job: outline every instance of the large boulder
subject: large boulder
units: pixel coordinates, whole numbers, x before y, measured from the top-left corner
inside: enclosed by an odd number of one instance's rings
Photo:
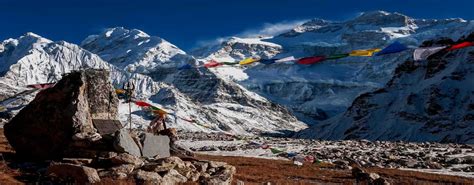
[[[170,157],[170,140],[168,136],[162,135],[156,135],[149,133],[145,133],[143,137],[144,137],[143,142],[143,150],[142,152],[144,157],[148,157],[163,158]]]
[[[119,152],[124,153],[128,153],[135,156],[141,156],[141,152],[139,147],[130,134],[126,129],[121,129],[115,133],[115,141],[114,139],[113,147]]]
[[[97,172],[94,168],[87,167],[79,165],[60,163],[55,163],[48,167],[47,172],[48,175],[53,176],[66,180],[70,178],[74,179],[75,183],[80,184],[90,184],[100,182],[100,178]]]
[[[102,70],[94,70],[91,69],[83,71],[66,74],[54,87],[40,91],[32,102],[21,110],[9,123],[5,124],[4,129],[5,134],[8,140],[19,156],[26,157],[29,159],[54,159],[62,157],[66,148],[70,146],[74,135],[80,133],[85,133],[96,134],[93,124],[92,119],[102,119],[106,117],[111,119],[115,119],[118,113],[118,100],[113,87],[109,79],[109,72]]]

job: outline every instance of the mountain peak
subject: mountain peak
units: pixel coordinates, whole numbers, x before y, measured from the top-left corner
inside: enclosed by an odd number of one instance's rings
[[[384,11],[371,11],[369,12],[365,12],[353,20],[348,22],[351,22],[349,23],[372,25],[390,27],[400,27],[407,26],[412,18],[411,18],[407,16],[396,12],[392,13],[391,13]]]
[[[54,42],[41,36],[32,32],[27,32],[19,38],[18,37],[18,41],[20,44],[23,43],[27,45],[29,45],[35,43],[49,43]]]
[[[125,27],[116,27],[114,28],[109,28],[104,31],[101,35],[103,35],[106,37],[110,37],[127,35],[137,37],[150,37],[149,35],[142,31],[137,29],[133,29],[129,30],[124,28]]]
[[[40,38],[44,38],[39,35],[32,32],[28,32],[23,35],[26,37],[31,37]]]
[[[155,36],[151,36],[140,30],[136,29],[128,29],[121,27],[105,29],[103,32],[97,35],[92,35],[86,38],[81,44],[82,47],[90,51],[99,55],[103,59],[113,64],[122,69],[128,68],[126,69],[144,73],[151,71],[160,66],[168,65],[168,64],[172,66],[181,64],[173,61],[177,60],[182,55],[186,55],[186,53],[174,45],[159,37]]]

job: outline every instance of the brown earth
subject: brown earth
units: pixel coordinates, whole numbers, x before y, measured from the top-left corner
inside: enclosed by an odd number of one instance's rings
[[[234,177],[234,185],[240,180],[246,184],[261,184],[267,182],[274,184],[354,184],[357,183],[349,170],[334,170],[330,164],[323,163],[317,164],[305,164],[300,167],[295,165],[290,161],[243,157],[197,155],[197,159],[220,161],[228,163],[237,167],[237,173]],[[392,184],[474,184],[474,179],[462,177],[400,170],[395,169],[373,168],[367,168],[366,171],[377,173],[382,177]],[[3,129],[0,129],[0,184],[30,184],[39,178],[30,172],[10,167],[13,161],[14,152],[3,135]],[[100,184],[115,184],[119,185],[134,184],[134,180],[119,181],[111,179],[103,179]],[[185,183],[188,184],[198,184],[196,183]]]

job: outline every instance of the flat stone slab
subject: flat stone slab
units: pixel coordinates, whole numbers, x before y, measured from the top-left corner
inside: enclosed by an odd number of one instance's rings
[[[122,129],[122,125],[119,120],[110,120],[96,119],[91,120],[93,121],[94,126],[101,135],[114,133],[118,130]]]
[[[149,133],[145,133],[143,143],[143,149],[142,153],[144,157],[154,157],[158,155],[160,157],[158,158],[163,158],[170,157],[170,140],[168,136],[160,135],[156,135]]]
[[[135,142],[127,130],[123,129],[120,130],[115,133],[115,135],[114,148],[119,152],[123,152],[128,153],[135,156],[141,156],[141,152],[139,147]]]

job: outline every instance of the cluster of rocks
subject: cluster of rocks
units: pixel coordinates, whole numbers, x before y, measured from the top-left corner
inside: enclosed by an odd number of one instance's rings
[[[18,157],[43,163],[47,161],[49,165],[42,175],[49,175],[54,182],[75,183],[83,184],[100,182],[104,178],[110,178],[116,180],[125,179],[147,184],[174,184],[188,181],[215,184],[230,184],[236,168],[225,163],[198,160],[191,158],[184,161],[171,154],[183,156],[179,149],[170,143],[170,138],[165,135],[156,135],[135,130],[125,130],[117,119],[118,113],[118,99],[109,80],[108,72],[101,70],[86,70],[67,74],[53,87],[39,92],[33,101],[22,110],[4,126],[4,132],[10,144],[15,150]]]
[[[230,184],[236,171],[235,167],[229,165],[225,163],[199,160],[192,160],[184,161],[178,157],[173,156],[165,158],[158,157],[154,158],[149,158],[137,157],[127,153],[115,154],[107,158],[93,159],[65,158],[58,162],[53,162],[47,169],[47,174],[55,178],[59,178],[54,182],[75,182],[80,184],[89,183],[95,183],[99,182],[104,178],[108,178],[118,180],[133,179],[136,183],[145,184],[174,184],[188,182],[198,182],[204,184]]]
[[[263,137],[248,137],[238,143],[239,139],[234,137],[233,141],[226,144],[219,144],[191,148],[192,150],[201,152],[214,151],[225,151],[229,152],[238,150],[242,151],[255,150],[260,148],[252,142],[264,144],[282,149],[286,149],[286,152],[293,152],[305,156],[309,155],[314,156],[317,161],[333,163],[336,168],[345,169],[351,169],[351,163],[356,163],[363,167],[401,168],[422,169],[447,169],[451,171],[472,173],[474,168],[474,145],[464,144],[447,144],[427,142],[419,143],[358,140],[328,141],[301,139],[285,138]],[[205,138],[207,134],[202,134],[198,137],[202,140],[212,141],[216,136]],[[269,151],[267,156],[275,156]],[[200,135],[195,133],[190,136]]]
[[[380,174],[374,173],[369,173],[357,166],[355,166],[352,170],[352,175],[355,179],[357,183],[365,184],[382,185],[390,185],[390,183],[379,175]]]

